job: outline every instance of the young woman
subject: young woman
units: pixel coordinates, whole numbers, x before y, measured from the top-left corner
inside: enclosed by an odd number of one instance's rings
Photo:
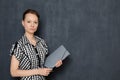
[[[23,36],[14,44],[13,45],[11,51],[11,59],[10,72],[13,77],[19,77],[19,80],[45,80],[45,76],[48,76],[52,70],[53,69],[48,68],[44,68],[44,66],[43,66],[46,54],[48,54],[48,51],[47,46],[44,40],[34,35],[34,34],[36,31],[38,27],[39,23],[39,15],[35,10],[30,9],[26,10],[23,14],[23,17],[22,24],[24,28],[25,32]],[[56,67],[58,67],[62,65],[62,61],[61,60],[56,63]]]

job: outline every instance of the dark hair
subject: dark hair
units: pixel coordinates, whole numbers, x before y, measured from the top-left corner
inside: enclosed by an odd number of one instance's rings
[[[37,11],[31,9],[27,9],[23,14],[23,21],[25,18],[26,14],[30,13],[36,15],[38,18],[38,22],[40,17]]]

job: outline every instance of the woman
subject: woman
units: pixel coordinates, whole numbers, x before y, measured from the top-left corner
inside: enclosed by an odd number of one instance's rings
[[[45,77],[43,76],[48,76],[52,70],[53,69],[48,68],[44,68],[43,64],[44,64],[45,57],[48,52],[47,46],[44,40],[34,35],[34,34],[36,31],[38,27],[39,21],[39,15],[35,10],[29,9],[25,11],[23,15],[22,25],[23,25],[25,32],[21,39],[16,42],[13,46],[11,50],[11,61],[10,72],[13,77],[19,77],[19,80],[45,80]],[[62,61],[61,60],[56,63],[56,67],[58,67],[62,65]]]

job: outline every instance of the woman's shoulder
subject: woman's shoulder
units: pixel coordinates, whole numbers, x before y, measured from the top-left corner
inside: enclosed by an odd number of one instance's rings
[[[42,38],[37,36],[35,36],[38,42],[39,42],[45,47],[47,47],[46,41]]]
[[[22,37],[24,36],[21,37],[13,43],[11,44],[14,45],[15,45],[19,47],[21,44],[22,46],[23,41]]]
[[[21,44],[21,40],[20,39],[18,40],[13,43],[12,42],[12,46],[10,50],[10,53],[13,54],[13,52],[16,48],[17,49],[21,46],[20,42]]]
[[[34,37],[39,41],[45,41],[43,38],[36,36]]]
[[[22,45],[23,43],[23,36],[16,41],[18,44],[18,45]]]

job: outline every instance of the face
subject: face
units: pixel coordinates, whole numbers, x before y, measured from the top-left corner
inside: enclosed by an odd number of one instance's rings
[[[22,24],[25,30],[25,33],[34,34],[36,31],[38,27],[38,17],[34,14],[29,13],[25,15],[25,19],[23,21],[22,19]]]

